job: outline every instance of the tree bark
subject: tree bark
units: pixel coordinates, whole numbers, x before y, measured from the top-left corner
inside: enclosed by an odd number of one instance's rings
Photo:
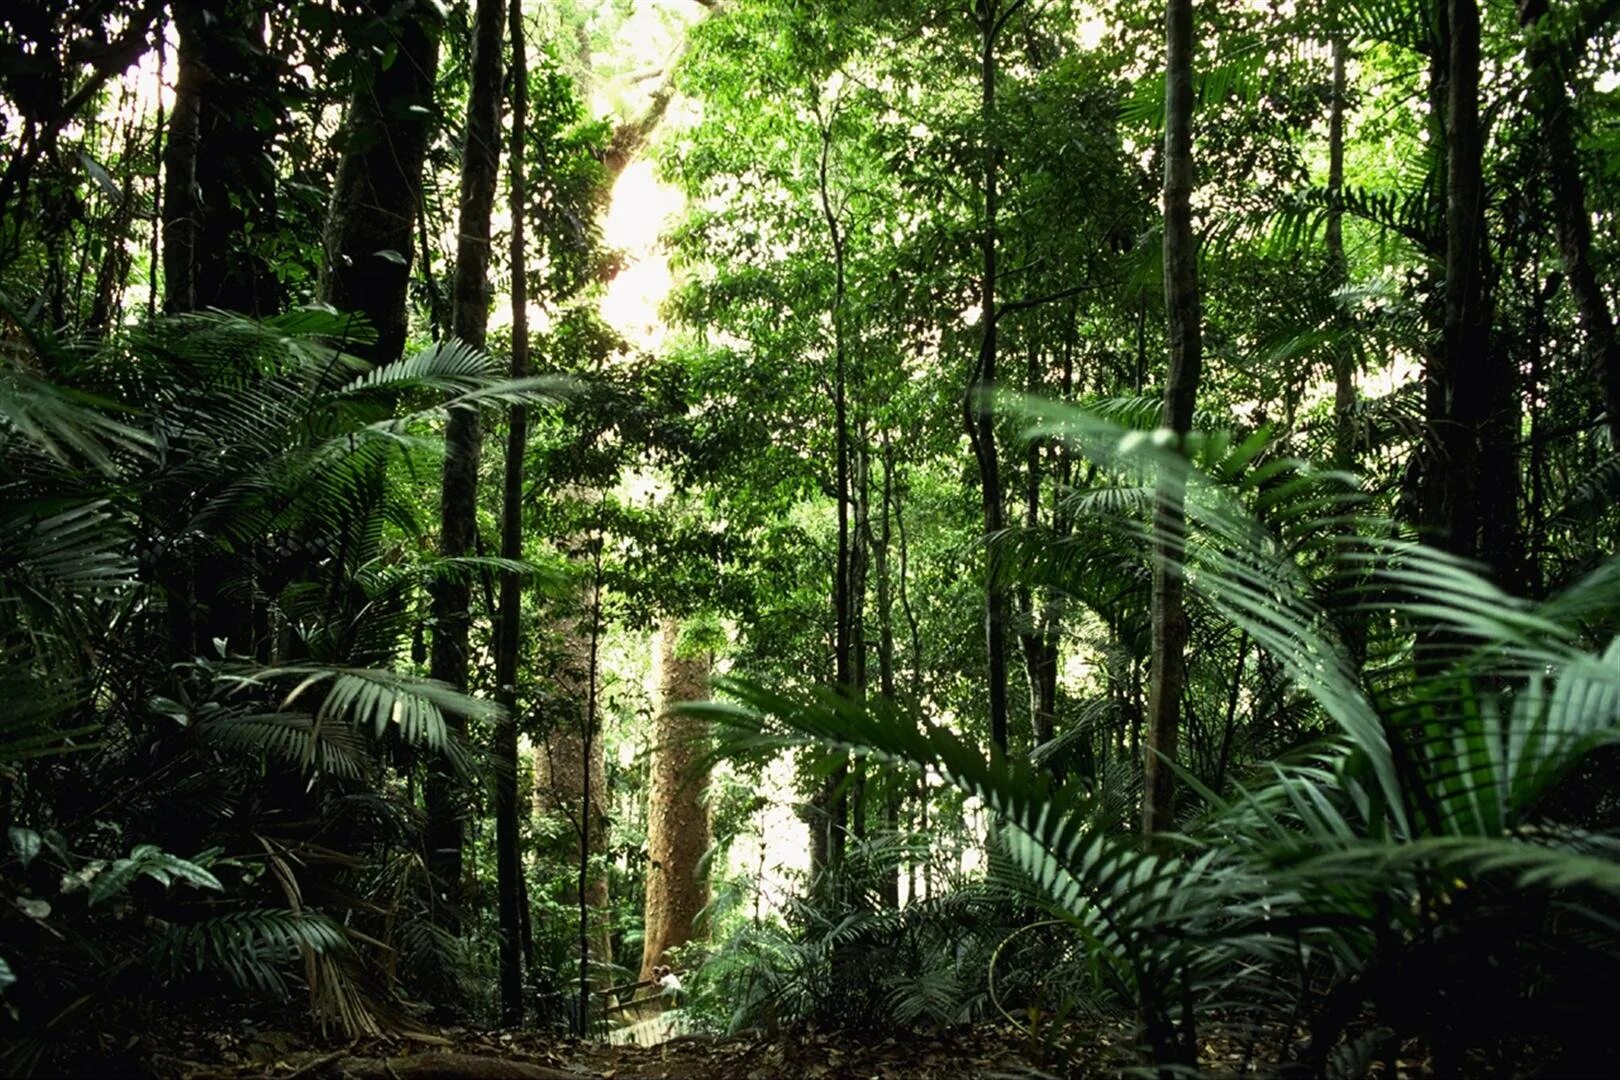
[[[607,853],[608,836],[605,744],[596,734],[595,677],[597,626],[600,587],[593,572],[553,619],[551,638],[542,666],[551,673],[540,712],[546,733],[536,755],[534,785],[536,811],[556,815],[571,824],[571,832],[560,844],[543,852],[549,865],[573,863],[586,868],[565,895],[581,909],[582,942],[581,955],[582,974],[589,980],[593,958],[599,973],[612,961],[611,928],[604,919],[590,920],[590,912],[605,912],[610,898],[607,877],[590,873],[589,863]]]
[[[979,472],[984,535],[988,538],[1000,532],[1005,524],[999,464],[994,427],[994,397],[997,381],[997,284],[998,146],[994,134],[997,73],[995,48],[998,33],[1023,1],[1015,0],[1004,9],[998,0],[979,0],[973,11],[980,31],[980,120],[983,128],[981,178],[982,196],[980,301],[982,330],[977,358],[964,400],[964,420]],[[987,654],[987,701],[992,748],[1004,754],[1008,742],[1007,667],[1007,636],[1008,606],[993,547],[987,547],[983,621]]]
[[[896,702],[895,649],[893,587],[890,574],[889,553],[891,549],[895,459],[894,447],[885,435],[882,446],[881,525],[871,544],[878,611],[878,647],[879,693],[887,704]],[[884,828],[892,837],[898,833],[901,797],[896,775],[884,775]],[[885,907],[893,909],[899,906],[900,867],[898,862],[885,870],[879,884],[880,897]]]
[[[712,660],[707,650],[694,654],[680,652],[681,622],[668,616],[659,627],[659,653],[661,712],[656,723],[648,797],[648,860],[645,897],[645,933],[639,978],[649,979],[654,966],[665,962],[665,953],[702,935],[699,917],[709,898],[708,882],[700,868],[710,844],[710,826],[705,797],[708,779],[704,761],[708,751],[706,722],[671,710],[680,703],[705,699]]]
[[[851,459],[848,398],[849,374],[844,329],[846,274],[843,229],[833,206],[830,184],[831,116],[821,117],[819,98],[816,102],[821,139],[817,176],[819,202],[833,255],[834,293],[831,315],[834,356],[835,479],[837,511],[837,537],[834,589],[834,682],[840,692],[849,692],[854,676],[850,500],[851,486]],[[833,769],[812,801],[811,880],[817,883],[842,861],[848,824],[848,799],[844,789],[848,771],[847,758]]]
[[[1512,367],[1492,340],[1482,161],[1483,135],[1479,109],[1480,25],[1476,0],[1440,0],[1444,6],[1445,54],[1443,91],[1446,183],[1445,278],[1441,347],[1428,374],[1430,419],[1440,459],[1424,473],[1423,523],[1445,549],[1466,558],[1482,558],[1504,584],[1511,579],[1517,565],[1517,415]]]
[[[1527,53],[1530,70],[1530,101],[1544,142],[1561,263],[1575,303],[1588,372],[1600,388],[1613,446],[1620,447],[1620,338],[1591,259],[1591,223],[1577,145],[1575,109],[1565,73],[1566,58],[1561,56],[1554,41],[1537,25],[1548,12],[1547,0],[1520,0],[1519,19],[1527,34]]]
[[[499,158],[503,9],[502,0],[477,0],[471,62],[471,82],[462,165],[457,261],[453,291],[452,331],[464,342],[480,349],[485,345],[489,299],[490,223]],[[475,408],[454,409],[446,422],[440,520],[440,554],[447,558],[467,556],[474,548],[478,470],[481,447],[481,420]],[[442,925],[453,932],[460,929],[456,910],[461,898],[463,822],[459,800],[450,776],[437,767],[430,772],[427,788],[428,868],[451,903],[437,910]],[[431,676],[459,689],[467,688],[471,590],[466,576],[457,575],[434,584],[432,610],[434,629],[430,666]]]
[[[254,316],[267,316],[278,310],[280,299],[277,278],[259,250],[257,237],[268,234],[276,221],[275,174],[270,151],[273,133],[265,117],[281,113],[276,83],[279,74],[262,45],[263,10],[252,0],[177,0],[172,6],[178,41],[175,99],[165,150],[163,207],[165,311],[179,313],[217,307]]]
[[[1053,600],[1047,599],[1044,604],[1034,590],[1024,587],[1017,594],[1021,620],[1018,632],[1028,686],[1033,745],[1037,747],[1051,740],[1054,734],[1057,650],[1050,624],[1053,620]],[[1039,527],[1043,474],[1042,443],[1032,438],[1026,447],[1024,506],[1024,527],[1032,532]],[[1027,352],[1026,393],[1037,396],[1044,390],[1040,373],[1040,351],[1032,345]]]
[[[522,1024],[521,875],[517,805],[517,764],[518,666],[521,632],[522,580],[515,571],[501,573],[496,646],[497,695],[506,712],[498,727],[494,752],[498,906],[500,937],[499,978],[503,1023],[511,1027]],[[511,54],[511,126],[509,160],[510,253],[512,322],[511,377],[519,380],[528,374],[527,277],[525,241],[526,186],[525,159],[528,93],[525,31],[521,0],[510,0],[508,17]],[[527,409],[521,402],[510,407],[503,490],[501,557],[514,560],[522,558],[522,488],[524,455],[527,441]]]
[[[376,334],[373,344],[350,346],[354,352],[377,365],[392,362],[402,355],[408,331],[407,288],[413,260],[412,224],[422,200],[422,169],[435,127],[433,92],[438,63],[438,19],[429,0],[417,0],[402,7],[390,23],[397,48],[392,64],[377,63],[359,74],[339,138],[342,150],[324,237],[325,257],[317,292],[323,303],[364,317]],[[359,42],[353,55],[374,55],[368,42]]]
[[[1344,168],[1347,44],[1343,34],[1336,32],[1332,45],[1332,91],[1329,126],[1329,165],[1328,186],[1330,206],[1326,229],[1326,239],[1330,285],[1336,289],[1344,286],[1349,278],[1343,243],[1343,196]],[[1347,340],[1338,340],[1333,347],[1333,365],[1335,386],[1333,459],[1335,468],[1348,471],[1353,467],[1355,438],[1354,413],[1357,397],[1353,352]],[[1341,314],[1335,318],[1341,332],[1348,331]]]
[[[1343,198],[1348,44],[1341,28],[1335,26],[1332,44],[1332,91],[1329,122],[1329,166],[1328,185],[1330,204],[1326,230],[1327,264],[1330,287],[1340,290],[1349,282],[1348,265],[1343,242]],[[1349,340],[1352,325],[1343,310],[1335,305],[1334,323],[1337,333],[1332,356],[1335,387],[1332,458],[1335,469],[1349,473],[1355,466],[1356,431],[1355,412],[1358,398],[1354,353]],[[1349,654],[1358,667],[1363,662],[1366,649],[1366,618],[1356,607],[1357,598],[1352,591],[1338,612],[1338,621]],[[1347,576],[1356,573],[1348,566],[1340,572]]]
[[[1172,431],[1179,445],[1190,429],[1202,365],[1201,312],[1196,246],[1190,202],[1194,178],[1192,146],[1192,65],[1194,44],[1192,0],[1168,0],[1166,12],[1166,76],[1163,255],[1169,355],[1161,424]],[[1168,829],[1173,823],[1173,773],[1168,763],[1176,761],[1181,703],[1186,676],[1185,648],[1188,634],[1182,567],[1184,532],[1184,473],[1167,466],[1156,484],[1154,507],[1155,556],[1151,596],[1152,665],[1144,756],[1143,828],[1148,835]]]
[[[852,664],[851,694],[858,703],[866,701],[869,681],[869,664],[865,617],[870,543],[870,456],[864,415],[857,424],[854,438],[852,490],[854,517],[850,551],[849,591],[850,644]],[[868,836],[867,805],[867,764],[864,758],[856,758],[851,767],[853,773],[847,810],[847,830],[858,841],[864,842]]]

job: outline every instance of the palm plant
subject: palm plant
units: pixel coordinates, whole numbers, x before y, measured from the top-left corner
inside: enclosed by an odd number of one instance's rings
[[[420,931],[435,896],[423,870],[408,777],[421,754],[443,755],[464,771],[473,759],[445,714],[492,721],[495,706],[413,674],[401,654],[420,622],[422,585],[439,575],[531,569],[499,559],[442,560],[422,553],[414,487],[439,449],[433,421],[446,410],[556,397],[555,380],[501,381],[492,359],[453,340],[375,368],[345,351],[365,330],[332,313],[308,309],[260,321],[214,312],[160,320],[88,347],[71,346],[25,330],[0,359],[0,590],[6,687],[15,706],[0,733],[0,762],[11,791],[0,807],[17,857],[0,867],[0,891],[33,907],[6,905],[8,976],[30,987],[30,1029],[47,1040],[69,1031],[82,1006],[47,1023],[33,1012],[67,1000],[108,1001],[103,992],[137,979],[161,987],[200,970],[244,989],[280,993],[301,982],[320,1023],[363,1034],[402,1020],[392,1003],[399,955],[424,956]],[[89,923],[115,940],[132,904],[145,911],[154,930],[115,955],[92,945]],[[203,880],[175,870],[190,865],[228,899],[202,902],[176,884]],[[140,840],[149,863],[137,864],[124,837]]]
[[[987,756],[963,737],[890,702],[855,703],[832,692],[785,693],[731,681],[730,702],[690,706],[731,729],[737,746],[834,745],[903,767],[934,769],[995,814],[994,840],[1039,887],[1052,917],[1065,921],[1083,944],[1090,979],[1133,1004],[1153,1060],[1162,1065],[1196,1065],[1201,1022],[1277,1040],[1272,1055],[1321,1071],[1355,1072],[1380,1052],[1391,1062],[1416,1037],[1443,1068],[1552,1035],[1576,1065],[1603,1051],[1596,1015],[1577,1004],[1584,977],[1618,970],[1612,935],[1620,890],[1620,824],[1613,807],[1576,814],[1565,787],[1606,762],[1601,751],[1620,734],[1620,647],[1610,640],[1620,564],[1611,564],[1539,605],[1512,599],[1459,560],[1355,520],[1340,479],[1215,436],[1199,440],[1188,482],[1185,574],[1206,613],[1239,627],[1284,670],[1324,724],[1324,734],[1218,792],[1181,770],[1200,803],[1166,845],[1149,848],[1121,828],[1088,776],[1058,778],[1018,756]],[[1156,435],[1129,431],[1081,410],[1036,404],[1036,431],[1125,476],[1185,466]],[[1341,614],[1354,605],[1366,612],[1383,647],[1361,666],[1339,640]],[[1018,537],[1019,550],[1041,584],[1062,587],[1075,558],[1045,558],[1037,538]],[[1126,515],[1092,520],[1103,533],[1143,540],[1144,520]]]

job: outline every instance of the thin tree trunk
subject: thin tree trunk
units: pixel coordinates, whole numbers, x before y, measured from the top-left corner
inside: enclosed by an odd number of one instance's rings
[[[324,238],[325,256],[318,288],[319,298],[339,310],[362,315],[376,333],[374,343],[350,345],[353,352],[379,365],[401,357],[407,336],[407,289],[413,260],[412,223],[421,204],[423,165],[434,130],[433,88],[439,60],[438,19],[427,0],[414,0],[391,18],[397,50],[390,65],[376,61],[361,72],[338,139],[342,148]],[[352,52],[355,59],[374,55],[367,43]],[[424,244],[420,256],[425,264],[430,257]]]
[[[973,11],[980,31],[980,121],[983,128],[981,178],[982,193],[980,302],[982,330],[977,358],[964,398],[964,419],[979,471],[984,534],[987,539],[1001,532],[1005,523],[994,424],[994,397],[997,381],[997,283],[998,145],[994,136],[997,73],[995,47],[999,31],[1022,4],[1016,0],[1003,10],[998,0],[979,0]],[[1007,595],[1002,585],[994,547],[986,547],[984,625],[987,660],[987,701],[992,747],[1004,754],[1008,742],[1007,670]]]
[[[1042,709],[1050,717],[1049,728],[1054,725],[1057,709],[1058,670],[1066,599],[1060,594],[1048,594],[1041,616],[1041,635],[1046,661],[1043,667]],[[1071,536],[1073,529],[1073,517],[1063,506],[1063,497],[1072,483],[1073,458],[1070,450],[1060,443],[1053,443],[1049,449],[1055,460],[1052,523],[1054,533],[1061,538]],[[1072,300],[1068,314],[1063,348],[1059,400],[1067,402],[1072,399],[1074,388],[1074,364],[1076,347],[1078,302]],[[1085,775],[1096,775],[1096,758],[1092,738],[1089,734],[1082,744],[1079,765]]]
[[[1021,620],[1018,634],[1024,659],[1028,689],[1033,744],[1038,747],[1052,740],[1054,733],[1056,651],[1048,645],[1051,639],[1047,623],[1052,613],[1052,602],[1049,598],[1043,603],[1032,589],[1025,587],[1019,590],[1018,598]],[[1031,438],[1026,449],[1024,507],[1024,527],[1032,532],[1039,527],[1042,484],[1042,443]],[[1032,345],[1027,353],[1026,392],[1038,396],[1043,390],[1039,364],[1039,351]]]
[[[647,828],[648,859],[644,913],[645,932],[639,978],[648,980],[655,965],[665,962],[666,953],[701,935],[700,914],[708,902],[708,882],[699,868],[710,844],[710,827],[705,797],[708,779],[704,766],[708,735],[705,721],[673,711],[680,703],[705,699],[712,658],[706,650],[694,655],[680,652],[681,622],[669,616],[661,623],[658,634],[661,711],[656,723],[650,773]]]
[[[497,695],[506,712],[497,729],[494,757],[498,904],[500,936],[499,977],[503,1023],[511,1027],[522,1024],[521,875],[517,803],[517,763],[518,665],[521,633],[522,581],[518,573],[508,570],[501,573],[496,648]],[[510,0],[508,13],[511,56],[511,127],[509,162],[510,252],[512,324],[511,375],[517,380],[528,373],[527,278],[525,240],[526,189],[525,160],[528,93],[525,31],[521,0]],[[522,558],[522,494],[523,462],[527,439],[527,409],[521,402],[510,408],[504,479],[501,557],[514,560]]]
[[[1330,204],[1326,233],[1330,284],[1335,288],[1343,287],[1349,277],[1343,243],[1342,207],[1344,170],[1347,44],[1343,34],[1336,32],[1332,45],[1332,90],[1329,130],[1329,166],[1328,185]],[[1333,359],[1335,391],[1334,465],[1341,470],[1350,470],[1354,463],[1354,413],[1357,397],[1353,352],[1347,340],[1339,340],[1334,344]],[[1341,332],[1347,331],[1341,316],[1335,319]]]
[[[1327,262],[1330,285],[1337,290],[1348,283],[1348,265],[1343,242],[1343,202],[1348,43],[1340,27],[1335,26],[1332,44],[1332,89],[1329,124],[1329,183],[1330,207],[1326,231]],[[1332,358],[1335,379],[1333,459],[1335,469],[1350,473],[1355,467],[1357,389],[1354,352],[1349,339],[1351,328],[1345,313],[1336,306],[1334,320],[1337,333]],[[1350,592],[1350,602],[1339,609],[1338,620],[1347,649],[1358,667],[1364,659],[1366,648],[1366,618],[1355,606],[1356,597]],[[1355,572],[1347,566],[1342,573],[1349,577]]]
[[[846,272],[843,230],[832,203],[829,174],[832,139],[832,116],[819,117],[821,140],[817,175],[819,200],[834,259],[834,295],[831,315],[834,355],[835,479],[837,510],[837,542],[834,590],[835,644],[835,683],[841,692],[849,692],[854,675],[850,501],[851,489],[851,458],[848,407],[849,370],[844,331]],[[812,844],[812,880],[821,880],[822,873],[841,864],[848,824],[848,799],[844,791],[848,774],[847,759],[830,772],[819,794],[820,807],[814,827],[824,830],[824,839]]]
[[[1545,501],[1546,448],[1541,427],[1540,395],[1545,373],[1546,306],[1550,290],[1544,286],[1540,246],[1536,245],[1532,262],[1530,286],[1533,291],[1532,310],[1528,347],[1529,351],[1526,397],[1529,408],[1529,453],[1528,470],[1529,486],[1527,512],[1529,524],[1526,594],[1531,599],[1539,600],[1545,597],[1544,560],[1547,528]],[[1532,202],[1539,211],[1539,199]]]
[[[898,545],[898,576],[897,587],[899,604],[907,625],[910,683],[908,704],[921,715],[923,708],[923,663],[919,620],[910,601],[909,582],[909,548],[901,492],[896,491],[893,503],[893,514]],[[925,772],[920,772],[917,779],[916,792],[918,831],[925,838],[928,833],[930,790]],[[931,895],[932,887],[931,859],[926,856],[923,868],[924,897]],[[916,899],[914,885],[908,885],[908,902]],[[913,870],[908,872],[908,878],[915,879]]]
[[[592,843],[593,801],[597,804],[597,813],[604,821],[602,835],[605,847],[605,799],[593,799],[595,787],[601,782],[605,795],[604,757],[597,734],[598,718],[597,699],[602,587],[602,538],[599,531],[593,542],[587,693],[579,759],[581,770],[580,831],[578,853],[578,939],[580,958],[578,990],[579,1035],[584,1036],[589,1031],[590,1011],[590,967],[591,955],[589,911],[593,905],[589,880],[591,854],[600,847]],[[599,962],[605,972],[611,959],[604,947]],[[597,907],[606,907],[606,883],[604,879]]]
[[[166,216],[164,176],[167,150],[166,134],[169,124],[162,94],[158,98],[152,146],[152,181],[153,185],[151,230],[148,253],[147,319],[155,319],[158,309],[159,284],[163,245]],[[167,60],[167,24],[160,13],[156,28],[156,69],[160,72],[165,71]]]
[[[476,0],[466,137],[463,151],[457,261],[453,293],[452,332],[467,344],[481,349],[485,344],[489,302],[490,223],[499,157],[503,10],[502,0]],[[475,408],[453,410],[446,423],[440,522],[440,554],[449,559],[471,554],[475,534],[478,469],[482,441],[480,418]],[[441,925],[453,932],[459,930],[458,908],[461,901],[463,822],[454,783],[441,767],[430,772],[427,794],[429,870],[451,903],[437,911]],[[431,676],[461,690],[467,688],[471,590],[465,575],[453,575],[434,584],[432,609],[434,628],[430,666]]]
[[[892,535],[891,530],[895,457],[893,447],[885,434],[882,445],[881,527],[872,544],[878,611],[878,652],[879,692],[885,703],[892,705],[896,700],[895,645],[893,618],[893,590],[890,574],[889,555]],[[898,834],[901,794],[893,776],[884,775],[884,828],[891,837]],[[880,883],[880,896],[885,906],[896,909],[899,905],[899,882],[900,868],[898,860],[891,870],[885,871]]]
[[[1173,432],[1179,444],[1190,429],[1202,363],[1201,314],[1196,245],[1190,203],[1194,177],[1192,146],[1192,67],[1194,44],[1192,0],[1168,0],[1166,15],[1166,76],[1163,261],[1168,328],[1169,360],[1161,424]],[[1168,764],[1177,760],[1180,713],[1186,675],[1185,649],[1188,632],[1181,561],[1184,537],[1184,474],[1170,466],[1161,474],[1156,487],[1154,505],[1155,556],[1151,597],[1152,665],[1144,759],[1143,828],[1149,835],[1169,828],[1173,822],[1173,773]]]
[[[863,416],[857,423],[852,461],[854,468],[852,483],[854,518],[850,557],[850,644],[852,664],[852,693],[855,700],[864,702],[867,696],[869,677],[868,653],[865,626],[865,605],[871,535],[870,520],[870,458],[865,421]],[[857,758],[852,765],[853,775],[848,813],[850,831],[858,841],[864,841],[868,836],[867,807],[867,764],[864,758]]]
[[[1588,371],[1600,387],[1613,447],[1620,447],[1620,338],[1591,259],[1591,225],[1575,132],[1575,110],[1561,56],[1549,34],[1538,26],[1548,12],[1548,0],[1520,0],[1519,19],[1526,31],[1530,72],[1530,97],[1544,145],[1561,259],[1577,312]]]

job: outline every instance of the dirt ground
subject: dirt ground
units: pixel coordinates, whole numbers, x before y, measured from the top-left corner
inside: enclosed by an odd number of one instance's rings
[[[1115,1075],[1130,1059],[1125,1047],[1102,1035],[1086,1069],[1079,1070],[1061,1054],[1044,1053],[1019,1033],[986,1026],[928,1035],[879,1037],[802,1031],[774,1036],[716,1038],[687,1035],[653,1047],[613,1046],[521,1032],[451,1031],[319,1049],[290,1034],[270,1031],[234,1035],[199,1033],[149,1054],[144,1072],[168,1080],[633,1080],[787,1080],[870,1080],[876,1078],[923,1080],[975,1077],[1066,1077]]]

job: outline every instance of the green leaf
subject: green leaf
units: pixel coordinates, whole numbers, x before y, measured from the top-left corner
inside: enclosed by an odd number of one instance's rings
[[[140,871],[140,863],[131,858],[117,860],[97,874],[90,884],[88,905],[92,907],[123,892],[138,875]]]
[[[26,868],[38,854],[41,848],[41,835],[32,829],[13,825],[7,830],[12,847],[23,867]]]

